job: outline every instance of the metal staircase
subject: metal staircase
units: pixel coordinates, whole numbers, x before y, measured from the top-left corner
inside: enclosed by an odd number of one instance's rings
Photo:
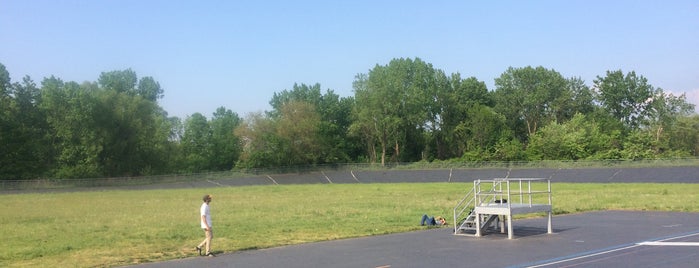
[[[464,197],[457,205],[454,210],[455,234],[466,235],[476,235],[477,231],[477,225],[480,225],[480,231],[483,232],[492,227],[496,227],[499,222],[500,224],[499,215],[491,214],[481,214],[479,220],[475,211],[475,202],[481,203],[483,201],[496,203],[495,202],[501,203],[502,198],[498,199],[493,195],[489,200],[477,200],[477,196],[482,192],[482,180],[475,180],[473,189],[468,193]],[[494,192],[501,186],[501,182],[494,182],[487,192]],[[462,215],[466,215],[466,217],[461,219]],[[466,214],[466,210],[468,210],[468,214]]]
[[[501,178],[489,180],[475,180],[472,188],[458,203],[454,208],[454,235],[480,236],[490,228],[497,230],[498,224],[501,233],[505,233],[505,225],[507,225],[508,238],[512,239],[512,215],[520,213],[548,212],[548,233],[552,233],[551,222],[551,188],[549,179],[533,178],[522,178],[514,179]],[[547,204],[537,204],[532,201],[535,199],[539,201],[544,200]],[[533,198],[534,195],[548,195],[547,198]],[[519,197],[519,202],[512,203],[512,196]]]

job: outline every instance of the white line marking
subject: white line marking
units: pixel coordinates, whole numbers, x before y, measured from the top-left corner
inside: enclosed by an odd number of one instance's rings
[[[269,175],[266,176],[276,185],[278,185],[278,183]]]
[[[321,172],[328,182],[331,184],[333,183],[327,175],[322,171]]]
[[[650,241],[646,242],[638,243],[638,245],[655,246],[699,246],[699,242],[653,242]]]
[[[640,246],[637,244],[635,245],[629,246],[621,248],[614,249],[601,252],[598,252],[593,254],[589,254],[577,257],[551,262],[532,266],[527,266],[531,268],[536,267],[542,267],[571,261],[590,257],[594,256],[601,255],[613,252],[627,249],[636,247]]]
[[[356,181],[359,183],[361,183],[357,178],[351,169],[351,174],[352,176],[355,180]]]
[[[225,186],[221,184],[210,180],[207,180],[207,182],[220,186],[223,187]]]
[[[674,227],[678,227],[682,225],[680,224],[675,224],[671,225],[663,225],[662,227],[670,228]]]
[[[655,241],[650,241],[638,243],[632,245],[614,249],[579,256],[571,258],[565,259],[529,266],[527,267],[542,267],[571,261],[605,254],[617,251],[638,247],[645,245],[661,245],[684,246],[699,246],[699,242],[663,242],[670,240],[684,238],[699,235],[699,232],[689,234],[671,237]]]

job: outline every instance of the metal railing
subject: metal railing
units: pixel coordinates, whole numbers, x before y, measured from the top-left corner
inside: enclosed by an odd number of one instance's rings
[[[496,178],[491,180],[478,180],[478,183],[474,182],[474,186],[478,185],[479,188],[475,190],[475,198],[479,201],[478,204],[489,204],[499,200],[503,203],[506,202],[510,208],[512,204],[519,204],[528,205],[530,208],[534,203],[534,196],[542,194],[548,195],[547,205],[552,205],[551,192],[551,184],[550,179],[544,178]],[[493,186],[488,191],[482,191],[480,186],[483,182],[492,183]],[[512,196],[519,197],[519,202],[513,202]],[[542,184],[545,183],[545,189],[541,186],[536,184]],[[516,184],[514,190],[512,185],[513,181]],[[505,185],[505,189],[503,189],[503,184]]]

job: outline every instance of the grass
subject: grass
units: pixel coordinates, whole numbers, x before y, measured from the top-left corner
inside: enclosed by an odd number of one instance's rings
[[[418,222],[422,214],[441,215],[451,219],[451,209],[473,184],[469,183],[399,183],[395,184],[376,184],[284,185],[197,189],[20,194],[0,195],[0,234],[6,247],[0,254],[0,267],[21,267],[39,266],[72,267],[116,266],[196,256],[193,247],[203,239],[203,232],[199,229],[198,214],[202,194],[211,193],[214,197],[211,207],[215,234],[213,249],[220,252],[229,252],[327,240],[419,230]],[[639,210],[699,212],[699,184],[579,184],[553,183],[554,213],[560,214],[599,210]]]

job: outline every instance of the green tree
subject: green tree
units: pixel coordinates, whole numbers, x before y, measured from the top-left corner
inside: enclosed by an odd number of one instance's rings
[[[51,154],[50,145],[47,141],[45,118],[41,111],[37,108],[41,99],[40,91],[30,77],[25,76],[21,83],[14,83],[10,84],[9,73],[1,74],[4,66],[0,70],[0,78],[6,81],[0,81],[3,86],[0,102],[2,109],[0,113],[0,149],[3,153],[0,157],[0,179],[24,179],[33,178],[45,175],[51,160]]]
[[[0,179],[8,179],[14,176],[14,172],[9,169],[13,166],[11,165],[12,157],[11,150],[9,147],[11,143],[10,138],[12,136],[11,129],[13,129],[12,114],[10,108],[12,99],[11,98],[9,90],[11,85],[10,75],[5,66],[0,62],[0,151],[4,152],[0,156]]]
[[[364,133],[362,137],[372,139],[365,140],[366,144],[377,144],[381,157],[381,164],[385,165],[389,148],[393,149],[391,155],[393,161],[416,161],[423,157],[422,153],[425,146],[424,128],[428,120],[428,114],[433,101],[432,99],[435,85],[436,72],[431,64],[426,63],[418,58],[414,59],[392,59],[387,66],[376,65],[369,73],[365,82],[356,80],[355,87],[355,125],[353,129]]]
[[[681,116],[677,118],[672,127],[667,132],[667,138],[670,148],[677,150],[684,150],[688,155],[699,156],[699,115],[695,114],[688,116]]]
[[[211,149],[211,142],[212,132],[210,126],[207,121],[206,117],[199,113],[194,113],[184,121],[184,133],[181,140],[183,152],[185,159],[185,169],[189,172],[196,172],[208,170],[210,166],[209,160],[212,154]]]
[[[136,95],[142,96],[143,98],[152,102],[156,102],[163,97],[163,90],[160,85],[154,78],[150,77],[144,77],[139,80],[137,88],[135,89]]]
[[[275,121],[261,113],[249,113],[239,126],[235,130],[235,135],[241,139],[242,143],[242,149],[240,158],[235,167],[244,168],[274,167],[281,165],[283,159],[280,159],[283,147],[282,141],[277,134],[277,125]]]
[[[240,154],[240,141],[234,133],[235,128],[241,123],[241,118],[235,113],[223,107],[219,107],[213,115],[213,117],[209,123],[211,130],[211,157],[210,162],[212,170],[228,170],[232,169],[237,161]]]
[[[477,104],[467,110],[468,116],[457,126],[454,133],[455,143],[456,147],[460,148],[461,156],[468,155],[467,160],[488,160],[487,156],[492,153],[497,143],[503,139],[507,139],[511,137],[511,132],[506,126],[506,120],[503,116],[495,112],[493,108],[479,104]]]
[[[350,155],[356,154],[356,147],[348,135],[348,129],[351,122],[350,117],[353,103],[352,98],[341,98],[330,89],[321,95],[321,85],[317,83],[311,86],[304,84],[294,84],[293,89],[275,93],[270,103],[273,108],[268,114],[273,118],[279,118],[283,106],[293,102],[304,102],[312,105],[319,116],[319,124],[314,135],[318,139],[316,142],[320,148],[317,152],[319,155],[313,157],[314,162],[323,163],[332,163],[345,162],[350,160]]]
[[[55,163],[52,173],[59,178],[74,178],[99,177],[103,175],[103,167],[100,162],[99,156],[103,149],[103,138],[99,134],[99,129],[94,117],[94,111],[98,109],[98,99],[92,90],[87,90],[74,82],[66,82],[52,76],[42,81],[42,101],[39,108],[44,112],[51,136],[51,141],[54,145]]]
[[[693,152],[692,146],[677,146],[683,143],[676,143],[675,140],[681,140],[685,138],[677,136],[676,128],[681,128],[679,120],[690,115],[694,112],[694,105],[686,101],[686,96],[683,94],[679,96],[675,96],[670,93],[666,93],[661,89],[657,89],[656,95],[653,99],[652,104],[647,122],[647,128],[654,134],[656,141],[661,142],[666,145],[668,150],[678,151]]]
[[[606,76],[602,77],[598,76],[594,81],[595,96],[603,108],[615,118],[624,124],[628,129],[638,129],[648,120],[651,115],[651,110],[654,101],[653,97],[657,96],[657,91],[652,85],[648,84],[647,79],[642,76],[638,76],[633,71],[624,75],[622,71],[607,71]]]
[[[276,127],[277,136],[283,143],[283,149],[277,152],[281,161],[282,166],[290,166],[306,164],[314,164],[318,163],[321,149],[318,134],[319,134],[320,118],[314,106],[306,102],[300,101],[291,101],[284,104],[280,110],[281,114]]]
[[[558,105],[566,101],[560,97],[566,96],[568,83],[559,73],[552,69],[546,69],[540,66],[535,68],[530,66],[522,68],[510,68],[499,77],[495,79],[495,88],[496,111],[506,117],[510,126],[520,138],[524,140],[535,133],[538,128],[556,119],[556,115],[561,113],[562,106]]]
[[[462,79],[459,73],[451,75],[448,81],[448,85],[443,91],[444,97],[437,98],[440,109],[438,116],[440,124],[435,133],[433,142],[436,149],[435,157],[439,159],[445,159],[463,156],[469,148],[470,142],[465,141],[470,138],[468,129],[472,129],[469,125],[478,121],[488,124],[498,125],[501,121],[479,120],[474,117],[491,116],[485,114],[485,107],[492,107],[494,104],[491,93],[487,89],[485,83],[473,77]],[[490,125],[483,129],[493,129]],[[498,118],[503,118],[505,117],[492,115]],[[479,113],[475,116],[471,113]]]
[[[6,68],[1,62],[0,64],[0,98],[5,99],[5,98],[9,98],[9,90],[11,85],[11,81],[9,71],[8,72]],[[7,106],[3,106],[1,107],[5,107]]]
[[[162,165],[157,156],[158,130],[155,119],[157,112],[157,107],[155,103],[140,96],[134,96],[121,92],[109,90],[97,91],[99,104],[94,112],[98,134],[102,141],[102,149],[99,155],[105,176],[129,176],[140,175],[156,166]]]
[[[125,69],[127,70],[104,72],[101,73],[97,82],[103,88],[107,90],[112,90],[117,92],[131,94],[135,95],[136,92],[135,89],[138,79],[136,73],[130,69]]]

